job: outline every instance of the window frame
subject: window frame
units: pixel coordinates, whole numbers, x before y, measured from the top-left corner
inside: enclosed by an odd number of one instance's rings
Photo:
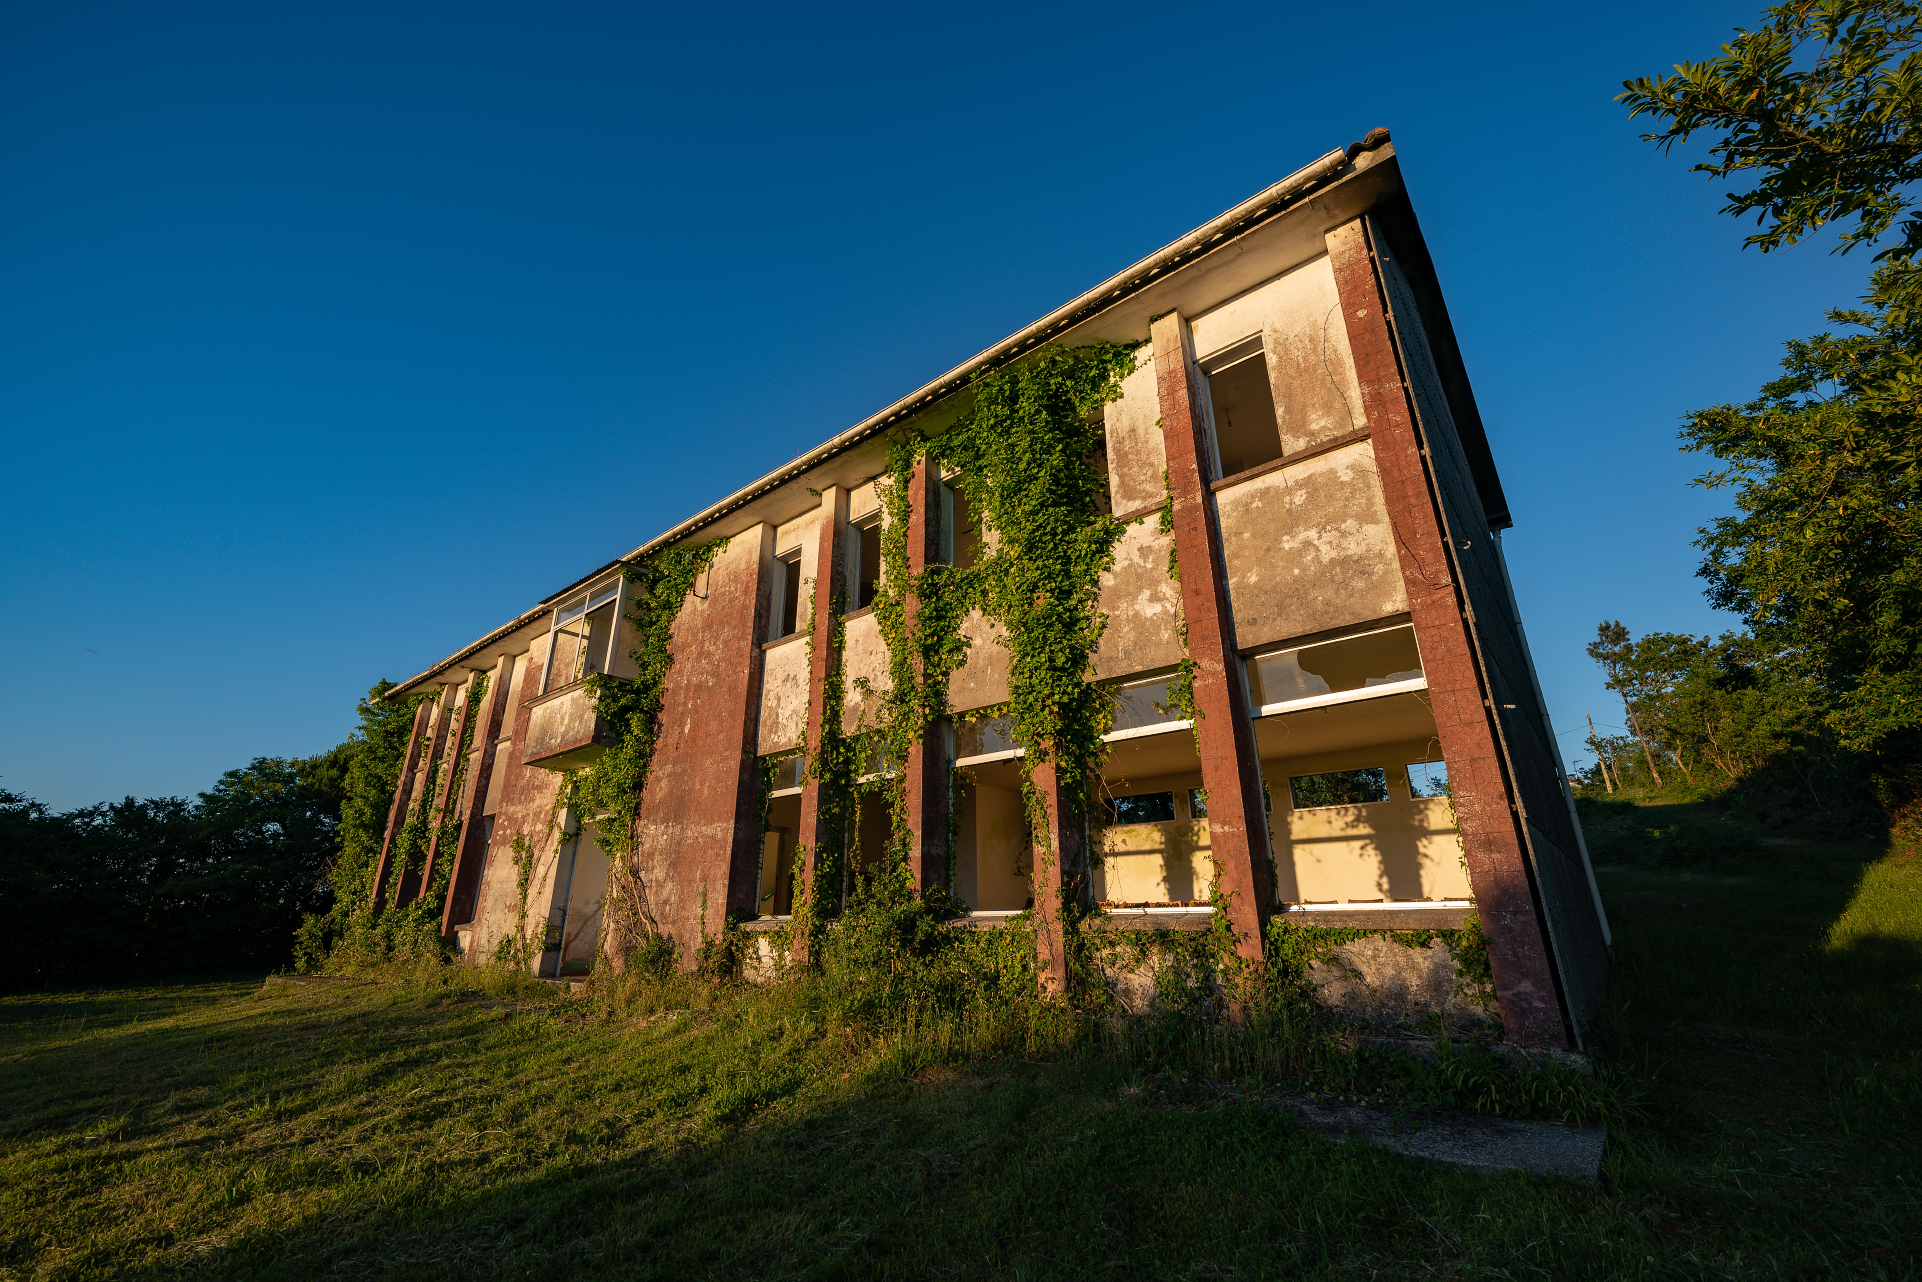
[[[614,645],[620,634],[627,598],[625,594],[626,576],[618,573],[611,584],[604,583],[567,599],[579,605],[556,604],[550,619],[549,639],[540,692],[544,695],[577,683],[588,676],[608,673],[612,666]],[[610,602],[614,605],[613,619],[598,674],[590,674],[584,671],[588,648],[585,644],[577,648],[574,660],[575,674],[558,686],[553,684],[556,639],[563,627],[584,619]]]

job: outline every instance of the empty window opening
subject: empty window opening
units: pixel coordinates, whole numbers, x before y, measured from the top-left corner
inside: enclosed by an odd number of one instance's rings
[[[1280,458],[1283,453],[1265,356],[1259,336],[1239,344],[1204,364],[1220,476],[1231,476]]]
[[[1442,798],[1450,796],[1447,767],[1443,761],[1410,763],[1405,767],[1411,795],[1413,799]]]
[[[1380,767],[1374,767],[1290,777],[1290,787],[1293,809],[1300,810],[1322,807],[1369,804],[1387,801],[1386,770]]]
[[[1108,822],[1112,824],[1129,824],[1172,821],[1175,817],[1174,796],[1172,790],[1107,798],[1104,804]]]
[[[938,545],[938,560],[964,570],[975,565],[980,556],[981,534],[978,520],[962,486],[954,482],[943,482],[941,486],[941,533]]]
[[[1205,819],[1208,815],[1207,793],[1205,789],[1197,788],[1190,788],[1188,792],[1189,811],[1192,819]]]
[[[608,671],[615,659],[615,642],[622,602],[623,580],[617,578],[556,608],[551,626],[549,651],[541,693]]]
[[[855,525],[853,547],[855,564],[852,579],[855,586],[854,599],[850,605],[850,609],[863,609],[873,605],[882,571],[880,515],[876,514]]]
[[[798,550],[777,558],[774,576],[774,590],[777,595],[773,615],[775,623],[771,641],[795,634],[799,625],[798,612],[801,582],[800,573],[800,553]]]
[[[1095,449],[1088,457],[1089,465],[1099,479],[1095,497],[1096,510],[1104,515],[1113,515],[1112,482],[1107,443],[1104,434],[1100,439]]]
[[[1264,708],[1322,696],[1418,681],[1424,676],[1412,626],[1405,625],[1314,645],[1283,650],[1253,657],[1248,664],[1249,681],[1256,705]]]

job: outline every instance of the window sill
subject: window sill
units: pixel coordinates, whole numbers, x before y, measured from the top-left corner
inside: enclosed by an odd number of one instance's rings
[[[804,639],[807,634],[805,630],[799,630],[782,637],[763,643],[762,647],[765,652]]]

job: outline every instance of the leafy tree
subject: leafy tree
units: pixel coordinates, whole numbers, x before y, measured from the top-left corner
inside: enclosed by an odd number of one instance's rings
[[[1784,374],[1747,405],[1720,405],[1688,415],[1682,434],[1687,449],[1705,451],[1723,465],[1697,479],[1706,488],[1732,488],[1736,515],[1716,519],[1699,540],[1711,602],[1744,615],[1758,642],[1770,652],[1800,655],[1824,694],[1826,722],[1844,747],[1908,756],[1922,734],[1922,436],[1922,270],[1914,259],[1922,240],[1912,184],[1922,176],[1922,5],[1908,0],[1819,0],[1773,6],[1757,29],[1739,32],[1716,59],[1678,64],[1672,75],[1626,81],[1622,101],[1668,126],[1644,137],[1667,150],[1704,130],[1717,135],[1700,172],[1754,180],[1746,191],[1729,193],[1725,213],[1757,213],[1759,229],[1746,241],[1768,253],[1836,224],[1839,253],[1896,236],[1881,252],[1864,308],[1830,311],[1830,321],[1858,332],[1789,342]]]
[[[1599,624],[1597,640],[1587,647],[1587,652],[1604,670],[1607,688],[1618,691],[1632,730],[1643,751],[1648,769],[1658,787],[1663,783],[1651,743],[1636,714],[1635,702],[1642,693],[1643,675],[1633,662],[1634,648],[1628,629],[1617,620]]]

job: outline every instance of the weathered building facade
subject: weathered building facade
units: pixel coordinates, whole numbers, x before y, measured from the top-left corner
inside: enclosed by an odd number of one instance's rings
[[[1104,412],[1106,510],[1123,527],[1099,597],[1108,622],[1088,673],[1115,701],[1094,821],[1051,823],[1039,850],[1023,797],[1024,751],[1008,727],[1009,657],[996,621],[976,610],[959,627],[972,643],[946,703],[898,769],[915,835],[907,860],[916,887],[947,886],[979,927],[1033,909],[1044,979],[1059,966],[1049,897],[1064,882],[1116,924],[1227,915],[1244,952],[1257,953],[1269,917],[1388,930],[1454,926],[1480,914],[1505,1035],[1525,1045],[1573,1046],[1600,1010],[1608,933],[1501,554],[1508,510],[1440,291],[1385,130],[1305,168],[885,410],[569,587],[391,692],[424,694],[373,894],[403,904],[443,884],[442,932],[473,959],[514,954],[552,977],[586,970],[600,947],[610,868],[593,820],[556,804],[565,770],[594,761],[619,735],[597,712],[588,677],[636,678],[625,567],[661,550],[726,537],[674,614],[652,763],[638,802],[629,861],[653,925],[688,954],[727,920],[783,921],[828,823],[819,781],[804,767],[840,691],[844,730],[856,730],[889,680],[888,648],[872,605],[881,572],[887,443],[907,430],[936,438],[966,404],[969,377],[1050,345],[1134,344],[1135,365]],[[912,473],[907,563],[964,563],[996,533],[968,510],[966,487],[934,465]],[[397,856],[409,816],[430,817],[421,859]],[[1169,681],[1192,671],[1192,705],[1170,697]],[[868,807],[848,822],[884,830],[888,818]]]

